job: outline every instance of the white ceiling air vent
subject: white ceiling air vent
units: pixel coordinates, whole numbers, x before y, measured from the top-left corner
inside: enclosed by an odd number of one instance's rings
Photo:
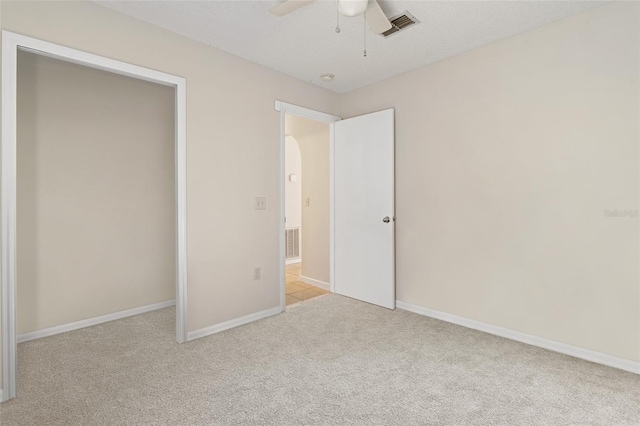
[[[392,25],[392,28],[380,34],[385,38],[391,36],[412,26],[421,22],[414,17],[414,16],[407,11],[406,11],[389,19]]]

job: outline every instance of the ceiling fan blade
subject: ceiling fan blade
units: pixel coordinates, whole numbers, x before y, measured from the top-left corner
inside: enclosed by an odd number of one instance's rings
[[[309,4],[316,0],[285,0],[285,1],[277,5],[270,8],[269,12],[278,17],[281,17],[290,13],[300,8]]]
[[[367,22],[372,31],[377,34],[380,34],[392,28],[392,25],[382,9],[376,0],[369,0],[368,6],[366,12],[366,16]]]

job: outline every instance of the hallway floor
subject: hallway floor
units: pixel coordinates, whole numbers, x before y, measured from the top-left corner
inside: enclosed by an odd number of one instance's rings
[[[305,283],[301,279],[301,269],[302,263],[297,263],[286,266],[286,306],[297,303],[330,293],[328,290]]]

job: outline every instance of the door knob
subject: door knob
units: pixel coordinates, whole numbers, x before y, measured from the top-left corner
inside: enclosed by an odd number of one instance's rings
[[[384,217],[383,220],[384,223],[388,223],[390,222],[390,218],[387,216],[388,217]]]

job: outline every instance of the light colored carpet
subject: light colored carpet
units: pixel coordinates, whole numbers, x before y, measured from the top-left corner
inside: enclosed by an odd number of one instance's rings
[[[0,424],[43,425],[66,424],[93,425],[141,424],[292,425],[417,425],[640,425],[640,376],[631,374],[402,311],[390,311],[331,294],[293,308],[283,314],[180,346],[173,342],[174,310],[167,309],[18,345],[20,398],[0,405]]]

